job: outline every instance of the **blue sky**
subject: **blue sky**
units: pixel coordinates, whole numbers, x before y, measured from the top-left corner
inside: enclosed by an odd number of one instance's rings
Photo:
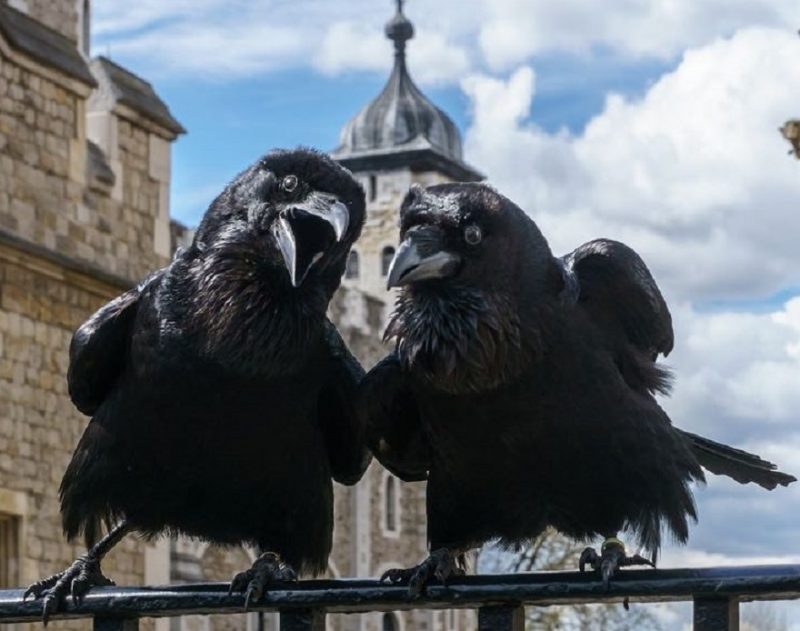
[[[406,11],[418,29],[409,45],[410,69],[425,93],[455,120],[464,133],[465,158],[534,218],[558,254],[594,237],[614,237],[634,247],[649,265],[671,306],[677,346],[668,363],[676,373],[676,392],[662,403],[677,425],[757,452],[795,473],[800,472],[800,231],[800,167],[776,129],[791,117],[800,117],[800,14],[795,0],[661,0],[588,4],[579,0],[409,0]],[[173,146],[172,215],[191,225],[230,178],[271,147],[304,144],[332,150],[344,123],[379,92],[390,70],[391,48],[381,32],[393,3],[362,0],[348,2],[261,0],[142,0],[134,5],[116,0],[96,4],[94,48],[150,80],[189,133]],[[714,479],[697,493],[701,518],[687,548],[666,547],[664,566],[798,561],[800,486],[771,493]]]
[[[156,89],[189,133],[175,142],[173,160],[172,215],[191,226],[196,223],[215,192],[248,163],[272,147],[308,145],[328,151],[336,146],[340,129],[348,119],[380,92],[388,72],[362,71],[331,77],[309,69],[294,69],[223,82],[170,76],[156,82]],[[670,61],[651,60],[632,62],[615,58],[609,53],[590,57],[562,54],[547,55],[538,62],[539,88],[536,105],[528,120],[551,132],[564,128],[578,134],[587,121],[602,110],[605,96],[610,91],[632,96],[638,95],[670,66]],[[469,101],[457,86],[426,86],[425,93],[452,117],[462,130],[467,128],[470,118]],[[134,68],[136,60],[122,55],[115,61]]]

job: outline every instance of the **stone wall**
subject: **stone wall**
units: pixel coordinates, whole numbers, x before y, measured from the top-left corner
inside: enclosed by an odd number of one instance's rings
[[[68,346],[73,330],[93,311],[118,293],[120,289],[71,271],[0,242],[0,511],[18,516],[22,533],[20,584],[26,584],[65,568],[84,550],[83,542],[66,543],[61,530],[57,489],[74,447],[89,420],[72,407],[67,393],[65,377],[68,362]],[[143,544],[128,536],[103,562],[103,569],[121,585],[142,584],[144,574]],[[90,628],[90,622],[53,623],[53,628]]]
[[[125,120],[119,121],[118,132],[121,195],[115,200],[110,189],[87,187],[88,159],[83,98],[55,82],[17,65],[7,58],[0,59],[0,229],[67,256],[98,267],[109,273],[134,280],[165,264],[167,258],[156,253],[154,227],[159,214],[160,184],[150,176],[150,133]]]
[[[397,248],[399,232],[399,208],[412,183],[426,186],[453,181],[439,172],[414,172],[409,169],[398,169],[369,172],[361,172],[354,174],[368,192],[370,188],[370,177],[375,177],[376,187],[376,198],[367,202],[367,217],[361,237],[354,248],[359,255],[360,273],[358,279],[348,279],[344,281],[345,286],[357,288],[381,300],[390,308],[394,301],[395,291],[386,291],[386,278],[382,272],[382,253],[385,247]]]

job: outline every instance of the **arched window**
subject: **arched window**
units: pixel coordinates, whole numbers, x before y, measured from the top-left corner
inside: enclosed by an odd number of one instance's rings
[[[360,263],[357,251],[351,250],[346,261],[345,278],[348,279],[355,279],[359,277],[360,271]]]
[[[385,483],[385,491],[384,495],[385,505],[385,528],[387,532],[397,532],[397,484],[396,480],[392,475],[387,475]]]
[[[376,175],[369,175],[368,196],[368,201],[375,201],[377,197],[377,179]]]
[[[382,631],[399,631],[400,627],[397,618],[396,614],[391,612],[385,612],[382,617]]]
[[[381,256],[381,264],[382,276],[387,276],[389,271],[390,266],[395,254],[395,249],[391,246],[387,246],[383,248]]]

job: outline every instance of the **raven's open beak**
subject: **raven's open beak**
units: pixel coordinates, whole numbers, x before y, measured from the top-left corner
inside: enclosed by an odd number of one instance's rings
[[[410,284],[419,281],[450,277],[457,273],[461,263],[461,258],[458,254],[444,250],[442,230],[433,226],[419,226],[409,230],[404,241],[400,245],[391,263],[388,276],[387,289]]]
[[[289,274],[293,286],[297,287],[302,283],[311,269],[334,243],[340,242],[347,230],[349,223],[349,212],[346,206],[334,196],[323,193],[314,192],[310,194],[304,202],[288,206],[281,211],[275,225],[275,236]]]

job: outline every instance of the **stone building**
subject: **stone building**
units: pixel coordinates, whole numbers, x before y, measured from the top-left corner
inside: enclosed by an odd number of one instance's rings
[[[187,245],[194,233],[169,217],[170,145],[184,130],[148,82],[106,57],[89,57],[90,0],[0,0],[0,588],[23,585],[66,567],[84,548],[66,542],[61,533],[57,492],[59,481],[87,421],[72,405],[66,391],[67,348],[73,331],[88,315],[149,272],[167,263],[176,245]],[[407,72],[404,51],[413,29],[400,10],[386,29],[396,48],[395,67],[384,91],[344,128],[341,145],[333,154],[362,180],[368,193],[368,221],[343,287],[331,303],[330,314],[349,346],[368,367],[387,351],[380,341],[388,297],[383,288],[384,265],[396,240],[396,210],[409,184],[480,179],[478,172],[462,162],[460,135],[454,123],[419,91]],[[402,484],[375,462],[357,487],[336,487],[334,549],[329,565],[329,576],[376,576],[390,567],[417,563],[426,555],[424,486]],[[149,546],[129,536],[104,560],[104,570],[121,585],[156,584],[202,580],[226,580],[252,563],[254,551],[222,549],[195,541],[162,539]],[[417,612],[328,617],[333,631],[442,631],[475,626],[469,613]],[[270,629],[276,617],[251,615],[188,618],[150,623],[158,629]],[[87,622],[53,623],[54,628],[88,628]]]
[[[89,1],[67,0],[0,0],[0,587],[19,586],[64,568],[82,551],[82,546],[66,543],[61,532],[57,491],[61,476],[87,420],[71,405],[66,390],[67,349],[73,331],[89,314],[151,270],[164,265],[170,257],[169,187],[171,142],[184,131],[149,83],[109,60],[88,58]],[[122,584],[141,584],[149,579],[150,558],[157,551],[130,537],[110,555],[104,567]]]

